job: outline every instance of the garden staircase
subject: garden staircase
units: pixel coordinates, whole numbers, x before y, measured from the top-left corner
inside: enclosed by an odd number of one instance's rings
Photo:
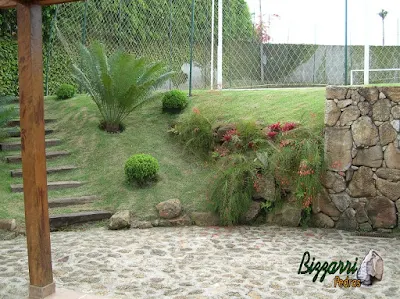
[[[50,218],[50,227],[53,230],[70,225],[75,224],[108,219],[111,217],[111,213],[107,211],[91,210],[90,205],[100,198],[92,195],[90,196],[74,196],[59,198],[49,198]],[[8,123],[9,128],[8,133],[9,138],[7,142],[0,143],[0,151],[6,152],[21,151],[21,146],[19,124],[19,120],[13,120]],[[56,138],[46,138],[46,156],[47,160],[61,158],[69,156],[70,152],[63,150],[52,150],[48,148],[61,145],[62,141]],[[71,180],[65,181],[53,181],[49,180],[47,186],[49,191],[65,189],[79,188],[83,186],[85,182]],[[73,165],[65,165],[63,166],[47,167],[47,173],[50,175],[64,173],[72,173],[79,168]],[[5,157],[6,163],[22,163],[21,153],[10,155]],[[23,176],[23,169],[15,169],[10,171],[11,178],[19,179]],[[16,193],[23,192],[23,184],[10,184],[11,192]],[[66,207],[74,212],[61,214],[57,209]],[[44,123],[49,124],[56,123],[56,119],[46,119]],[[46,128],[46,135],[54,134],[55,130]]]

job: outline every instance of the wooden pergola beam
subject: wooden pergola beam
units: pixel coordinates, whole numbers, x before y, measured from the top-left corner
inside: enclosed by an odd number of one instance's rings
[[[30,279],[30,298],[42,298],[55,292],[55,286],[53,280],[51,256],[50,235],[48,208],[47,179],[45,147],[44,104],[43,79],[42,46],[42,22],[41,7],[37,5],[26,5],[17,3],[18,44],[18,62],[19,66],[20,108],[21,146],[24,192],[24,199],[26,230]]]
[[[20,1],[14,0],[0,0],[0,9],[16,8],[17,3],[26,4],[31,4],[29,3],[36,4],[37,4],[41,6],[46,6],[56,4],[60,4],[70,2],[75,2],[78,0],[38,0],[34,1],[28,0],[18,0]]]
[[[19,93],[22,165],[23,173],[24,199],[26,231],[30,282],[29,299],[41,299],[55,292],[55,284],[53,279],[51,253],[50,230],[48,204],[45,138],[44,108],[43,73],[42,42],[42,6],[69,2],[81,0],[0,0],[0,9],[17,7],[18,47]]]

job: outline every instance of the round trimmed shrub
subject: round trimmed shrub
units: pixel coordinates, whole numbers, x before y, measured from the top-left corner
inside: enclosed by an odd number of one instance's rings
[[[75,94],[76,90],[74,86],[69,84],[64,84],[60,85],[56,93],[58,99],[62,100],[72,98]]]
[[[127,178],[129,182],[135,181],[141,184],[149,180],[154,179],[159,169],[159,164],[157,160],[150,155],[144,154],[137,154],[132,156],[126,161],[125,166],[125,173]]]
[[[179,90],[172,90],[165,93],[162,100],[163,109],[167,111],[172,111],[176,110],[177,112],[182,110],[187,106],[189,102],[185,93]]]

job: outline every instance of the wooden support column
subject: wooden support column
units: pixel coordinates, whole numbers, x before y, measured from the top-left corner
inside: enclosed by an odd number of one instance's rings
[[[45,145],[44,106],[43,77],[42,50],[42,23],[41,6],[37,4],[23,4],[17,3],[18,38],[18,53],[19,75],[21,143],[24,195],[26,229],[30,283],[29,293],[30,298],[43,298],[55,292],[55,285],[53,281],[50,238],[47,185]]]

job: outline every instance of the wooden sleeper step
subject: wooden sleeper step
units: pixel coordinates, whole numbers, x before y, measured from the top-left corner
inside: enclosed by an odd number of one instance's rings
[[[84,182],[76,181],[59,181],[57,182],[48,182],[47,185],[48,190],[56,190],[70,188],[76,188],[81,186],[85,184]],[[13,184],[9,187],[11,187],[11,191],[14,193],[23,192],[23,184]]]
[[[0,143],[0,149],[1,151],[5,151],[20,150],[21,148],[21,141],[18,141],[16,142]],[[55,146],[61,144],[61,140],[59,139],[47,139],[45,142],[47,147]]]
[[[54,215],[50,215],[50,229],[53,230],[75,224],[84,223],[108,219],[113,215],[107,211],[87,211],[85,212],[72,213],[66,214]]]
[[[49,159],[70,155],[71,154],[67,151],[55,151],[53,152],[46,152],[46,158]],[[9,156],[5,157],[7,163],[17,163],[22,161],[22,157],[21,155],[18,155],[14,156]]]
[[[49,200],[48,205],[49,203],[49,208],[54,208],[70,206],[77,205],[81,205],[94,202],[95,201],[99,199],[97,196],[83,196],[79,197],[72,197]]]
[[[9,127],[13,127],[20,126],[20,119],[14,119],[16,120],[12,120],[7,123],[8,128]],[[45,119],[45,124],[52,123],[56,122],[56,119]]]
[[[21,132],[18,130],[9,130],[7,133],[8,137],[21,137]],[[56,130],[52,129],[45,129],[45,135],[53,134],[52,133]]]
[[[47,170],[47,174],[50,174],[63,172],[77,169],[79,167],[73,166],[60,166],[58,167],[48,167]],[[16,170],[11,170],[11,177],[22,177],[22,169],[18,169]]]

